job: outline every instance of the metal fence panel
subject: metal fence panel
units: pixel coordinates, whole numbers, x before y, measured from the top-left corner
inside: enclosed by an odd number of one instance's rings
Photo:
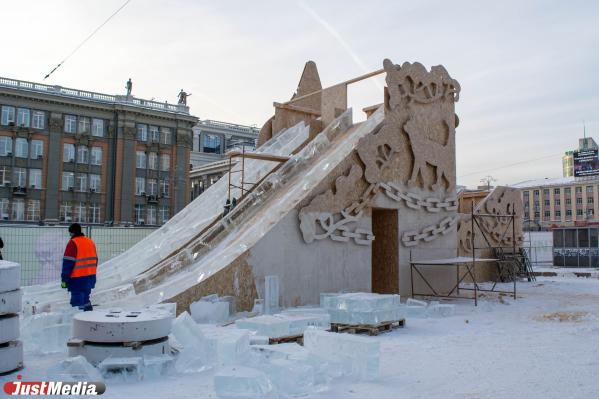
[[[0,229],[0,236],[4,242],[3,259],[20,263],[22,267],[22,285],[42,284],[47,282],[59,280],[62,266],[62,258],[67,243],[69,239],[68,226],[49,226],[19,225],[1,224]],[[93,239],[96,245],[100,264],[112,258],[125,251],[154,231],[157,228],[137,227],[126,228],[122,227],[88,226],[83,229],[87,236]]]

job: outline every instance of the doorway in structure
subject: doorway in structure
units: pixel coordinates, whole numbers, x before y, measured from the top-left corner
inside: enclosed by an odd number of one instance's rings
[[[372,269],[372,292],[379,293],[399,293],[399,260],[398,247],[399,243],[398,236],[398,211],[395,209],[382,209],[372,208],[372,230],[375,238],[372,244],[372,257],[371,261]]]

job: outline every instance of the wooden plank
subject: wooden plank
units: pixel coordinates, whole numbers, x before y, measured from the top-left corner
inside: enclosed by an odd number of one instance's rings
[[[288,336],[273,338],[269,338],[269,344],[271,345],[275,344],[288,343],[298,343],[299,345],[303,345],[303,334],[299,334],[299,335]]]
[[[386,332],[391,331],[396,328],[401,328],[405,327],[405,319],[400,319],[402,320],[398,320],[380,323],[373,325],[352,325],[337,323],[331,323],[331,331],[340,333],[345,332],[353,334],[360,333],[369,333],[369,335],[375,336],[382,332]]]

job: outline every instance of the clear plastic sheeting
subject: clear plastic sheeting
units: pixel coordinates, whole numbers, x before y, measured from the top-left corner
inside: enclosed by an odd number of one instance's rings
[[[225,175],[160,228],[122,254],[98,266],[98,282],[94,294],[127,282],[179,249],[223,212],[223,207],[227,197],[228,183],[228,176]],[[255,152],[264,153],[284,156],[288,156],[302,144],[308,137],[308,127],[302,122],[295,126],[280,132]],[[26,301],[32,306],[37,303],[44,304],[59,301],[65,306],[66,293],[54,282],[44,285],[27,287],[25,294]],[[244,171],[246,181],[258,181],[272,170],[279,163],[252,159],[246,159]],[[240,173],[232,174],[233,183],[240,187]],[[240,198],[239,189],[234,189],[232,193],[234,197]],[[241,166],[237,163],[233,170],[239,170]]]

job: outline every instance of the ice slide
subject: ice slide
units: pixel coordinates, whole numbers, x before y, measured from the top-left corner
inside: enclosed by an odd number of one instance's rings
[[[98,282],[95,293],[117,287],[113,297],[119,297],[132,292],[134,287],[129,284],[135,277],[179,251],[222,214],[224,203],[227,197],[228,183],[228,175],[225,175],[160,228],[152,233],[125,252],[98,266]],[[301,146],[308,138],[308,127],[302,122],[295,126],[284,130],[260,147],[256,152],[285,156],[289,156]],[[66,303],[67,296],[57,283],[53,282],[42,285],[25,287],[24,303],[35,306],[37,310],[44,310],[45,305]],[[244,172],[247,181],[257,182],[273,170],[278,163],[246,158]],[[231,177],[233,185],[240,186],[240,173],[233,173]],[[232,189],[232,196],[240,198],[240,189]],[[237,164],[233,170],[239,170],[241,165]]]

